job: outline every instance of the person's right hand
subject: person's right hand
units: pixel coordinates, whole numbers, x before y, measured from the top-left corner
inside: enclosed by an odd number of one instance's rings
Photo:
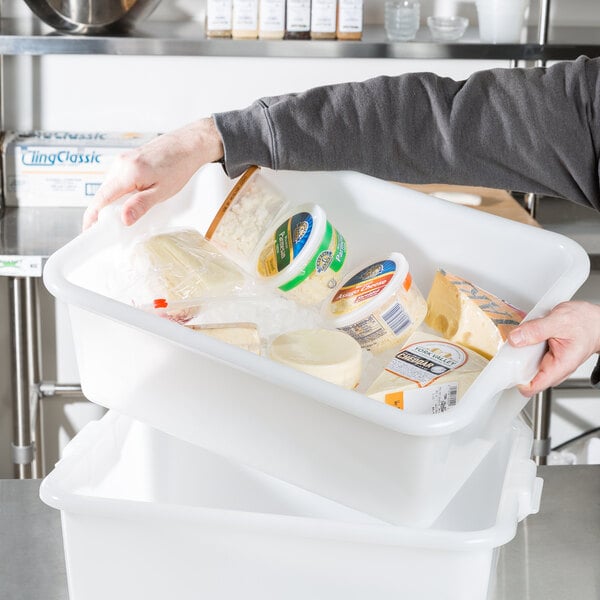
[[[127,194],[131,194],[123,204],[121,216],[124,225],[132,225],[153,206],[171,197],[180,191],[198,169],[205,164],[222,158],[223,152],[222,141],[212,118],[205,118],[175,131],[160,136],[145,144],[119,156],[111,166],[103,183],[85,212],[82,229],[86,229],[96,222],[100,210]]]

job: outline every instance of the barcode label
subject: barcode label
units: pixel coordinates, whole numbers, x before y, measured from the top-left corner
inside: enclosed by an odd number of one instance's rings
[[[449,385],[449,386],[447,398],[448,407],[452,407],[456,405],[457,398],[457,394],[458,386],[454,384]]]
[[[396,336],[397,335],[407,328],[411,323],[410,317],[404,310],[403,306],[396,302],[390,309],[381,315],[383,319],[393,332]]]
[[[458,382],[450,382],[441,384],[397,391],[386,394],[385,398],[385,402],[390,405],[394,406],[408,413],[419,414],[441,414],[454,407],[457,402]]]

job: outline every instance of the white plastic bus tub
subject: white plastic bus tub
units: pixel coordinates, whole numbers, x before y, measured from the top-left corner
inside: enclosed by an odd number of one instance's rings
[[[180,196],[154,208],[131,229],[120,225],[117,206],[104,209],[99,223],[54,254],[45,265],[44,280],[50,292],[69,306],[83,393],[92,401],[131,416],[168,433],[320,495],[392,523],[428,525],[434,521],[527,401],[513,387],[532,378],[542,352],[542,347],[515,349],[505,344],[454,409],[438,415],[405,414],[398,409],[192,331],[112,299],[106,287],[107,274],[113,268],[122,243],[166,226],[196,226],[203,232],[232,184],[216,164],[204,167]],[[294,205],[310,201],[321,205],[347,239],[349,267],[397,250],[407,256],[416,285],[426,294],[439,266],[457,273],[529,312],[527,318],[540,317],[560,302],[569,299],[589,274],[589,259],[581,247],[563,236],[489,215],[357,173],[330,173],[264,172]]]
[[[70,600],[189,600],[208,597],[212,600],[254,599],[319,600],[396,600],[406,598],[425,600],[485,600],[495,570],[497,550],[514,537],[518,520],[538,510],[542,484],[529,457],[532,439],[531,430],[515,421],[431,528],[423,529],[383,524],[372,518],[218,456],[111,411],[104,418],[81,431],[68,447],[64,457],[41,484],[41,500],[61,511]]]

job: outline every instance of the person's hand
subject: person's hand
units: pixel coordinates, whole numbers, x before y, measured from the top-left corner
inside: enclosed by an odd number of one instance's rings
[[[212,118],[206,118],[174,131],[160,136],[141,146],[124,153],[117,158],[111,166],[103,183],[85,212],[83,223],[83,229],[90,227],[96,220],[101,209],[127,194],[131,194],[124,203],[122,209],[122,219],[125,225],[132,225],[153,206],[171,197],[180,191],[198,169],[204,164],[218,160],[224,155],[222,141]]]
[[[524,396],[530,397],[563,381],[592,355],[600,350],[600,306],[580,301],[572,301],[559,304],[545,317],[525,322],[511,332],[508,339],[511,345],[517,347],[528,346],[547,341],[547,350],[541,361],[538,372],[529,384],[518,387]]]

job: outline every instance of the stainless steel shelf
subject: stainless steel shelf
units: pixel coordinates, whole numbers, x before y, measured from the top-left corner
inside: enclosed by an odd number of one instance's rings
[[[573,59],[583,54],[590,56],[600,55],[600,33],[594,28],[555,28],[550,30],[550,44],[542,46],[536,42],[537,28],[530,28],[527,39],[533,41],[522,44],[480,44],[477,27],[470,27],[462,39],[455,43],[434,43],[426,27],[421,27],[414,42],[388,43],[382,26],[366,27],[362,41],[319,40],[300,41],[292,40],[253,40],[207,39],[202,24],[197,22],[169,22],[147,21],[126,35],[102,35],[88,36],[60,34],[37,20],[1,19],[0,24],[0,54],[11,55],[80,54],[133,55],[165,55],[255,57],[358,58],[465,59],[510,60],[564,60]]]
[[[42,262],[53,253],[79,234],[81,227],[84,208],[70,208],[50,207],[46,208],[24,207],[7,207],[4,217],[0,219],[0,276],[41,276]]]

